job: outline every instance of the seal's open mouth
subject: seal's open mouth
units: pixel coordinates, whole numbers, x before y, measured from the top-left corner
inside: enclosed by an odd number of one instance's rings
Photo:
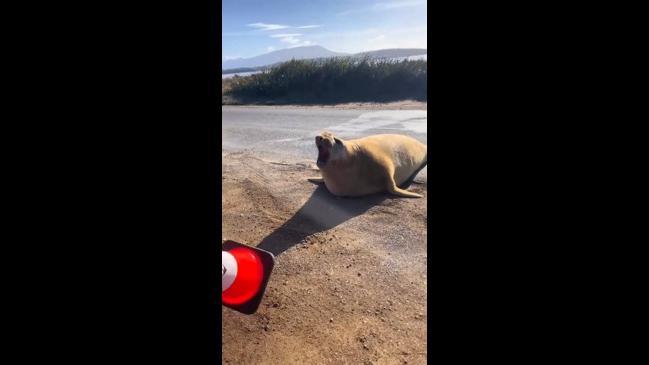
[[[321,145],[318,145],[318,153],[317,166],[324,166],[327,162],[330,156],[330,153],[329,148],[325,147]]]

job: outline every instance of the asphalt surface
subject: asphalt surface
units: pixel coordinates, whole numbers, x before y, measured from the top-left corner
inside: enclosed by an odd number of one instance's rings
[[[222,106],[222,145],[223,153],[245,151],[287,162],[313,159],[314,164],[317,154],[314,139],[316,135],[323,131],[329,131],[344,139],[353,139],[375,134],[389,133],[409,135],[427,145],[427,110],[351,110],[313,107],[305,108],[274,107]],[[420,180],[426,181],[427,167],[418,174]]]

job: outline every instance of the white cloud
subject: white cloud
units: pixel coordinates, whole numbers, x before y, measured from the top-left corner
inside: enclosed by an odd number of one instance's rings
[[[270,35],[270,37],[275,38],[295,37],[297,37],[303,35],[299,33],[293,33],[291,34],[274,34]]]
[[[374,10],[387,10],[408,7],[412,7],[426,4],[426,0],[404,0],[406,1],[401,1],[383,2],[375,3],[373,7]]]
[[[312,45],[314,44],[310,41],[302,41],[304,42],[300,42],[293,44],[287,48],[292,48],[306,46]]]
[[[425,5],[427,4],[427,0],[404,0],[402,1],[378,2],[373,4],[372,6],[355,9],[350,9],[339,13],[336,15],[342,16],[352,14],[362,13],[370,11],[385,11],[395,9]]]
[[[289,44],[295,46],[307,45],[310,44],[310,41],[302,41],[299,37],[303,35],[299,33],[292,33],[290,34],[273,34],[269,36],[272,38],[278,38],[281,42]]]
[[[274,30],[290,28],[290,26],[284,25],[275,24],[259,23],[254,23],[250,24],[247,24],[247,26],[259,29],[263,31],[270,31]]]
[[[276,33],[273,31],[284,29],[305,29],[320,28],[321,25],[312,24],[308,25],[298,26],[264,23],[260,22],[248,24],[246,25],[266,33],[269,37],[277,39],[282,43],[288,44],[290,48],[310,45],[314,44],[308,40],[302,40],[303,33]],[[266,50],[271,51],[277,48],[270,46]],[[251,32],[259,34],[258,32],[253,31]]]
[[[267,47],[267,51],[270,52],[274,51],[275,49],[276,48],[272,46],[268,46],[270,47]]]
[[[319,28],[322,25],[313,25],[295,26],[276,24],[263,23],[259,22],[260,23],[255,23],[247,24],[247,26],[255,28],[264,31],[270,31],[290,28],[303,29]]]
[[[285,43],[292,44],[296,44],[300,43],[300,39],[295,37],[290,36],[288,37],[280,38],[280,41]]]

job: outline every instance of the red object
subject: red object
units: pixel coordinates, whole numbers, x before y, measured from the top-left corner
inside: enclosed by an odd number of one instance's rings
[[[237,265],[237,272],[235,280],[229,288],[222,292],[222,304],[234,306],[241,305],[250,300],[258,294],[264,282],[264,267],[261,256],[256,251],[242,247],[235,247],[228,251],[235,258]]]

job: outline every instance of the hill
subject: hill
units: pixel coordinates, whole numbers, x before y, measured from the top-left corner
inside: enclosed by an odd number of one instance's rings
[[[261,71],[265,70],[271,67],[290,60],[317,59],[322,59],[336,57],[368,58],[373,59],[400,59],[414,56],[427,55],[427,49],[412,48],[408,49],[386,49],[350,54],[332,51],[320,46],[310,46],[306,47],[298,47],[280,50],[254,57],[245,59],[236,59],[223,62],[222,67],[222,74],[226,74],[246,72]]]
[[[427,49],[420,49],[414,48],[412,49],[386,49],[364,52],[358,53],[353,56],[358,57],[381,58],[398,58],[414,56],[423,55],[427,54]]]
[[[328,57],[343,56],[349,55],[344,53],[334,52],[320,46],[305,46],[303,47],[297,47],[279,50],[253,57],[249,58],[241,58],[229,60],[222,62],[222,70],[241,68],[251,68],[279,63],[292,60],[290,59],[311,59]]]

